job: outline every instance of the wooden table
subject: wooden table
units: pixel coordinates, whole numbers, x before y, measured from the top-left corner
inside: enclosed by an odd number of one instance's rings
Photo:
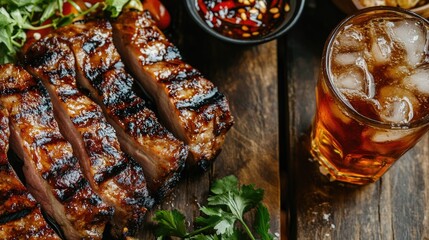
[[[279,144],[286,149],[285,154],[280,156],[281,161],[287,162],[285,166],[287,174],[287,183],[284,203],[289,206],[290,216],[289,239],[429,239],[429,134],[425,135],[420,143],[400,159],[378,182],[362,187],[346,187],[336,183],[331,183],[319,173],[317,164],[309,161],[308,144],[309,129],[315,109],[315,101],[314,88],[318,76],[320,60],[324,42],[332,29],[345,15],[333,6],[330,1],[323,0],[307,1],[307,6],[298,24],[279,45],[285,49],[279,53],[285,58],[279,64],[283,72],[278,82],[286,82],[279,90],[285,98],[280,98],[280,102],[284,102],[285,106],[280,110],[280,124],[282,131],[279,137],[285,141]]]
[[[429,170],[429,135],[425,135],[421,142],[401,159],[379,182],[362,187],[347,187],[329,181],[320,174],[316,163],[309,161],[308,142],[309,130],[315,109],[314,87],[318,76],[321,53],[329,32],[346,16],[328,0],[307,0],[306,7],[297,25],[283,38],[260,45],[244,47],[221,42],[201,30],[191,21],[182,4],[175,1],[164,1],[172,14],[172,26],[167,33],[179,47],[185,59],[212,80],[228,97],[235,120],[235,125],[229,133],[222,152],[209,172],[196,176],[187,176],[168,200],[158,208],[175,208],[185,212],[189,221],[198,215],[198,204],[205,202],[210,184],[214,179],[234,173],[242,183],[252,183],[265,190],[265,202],[271,213],[272,233],[280,233],[280,204],[284,217],[281,224],[287,227],[281,233],[283,239],[429,239],[429,177],[425,177]]]

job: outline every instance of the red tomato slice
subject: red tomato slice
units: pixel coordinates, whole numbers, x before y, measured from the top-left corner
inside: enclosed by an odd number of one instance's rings
[[[144,9],[149,11],[160,29],[164,29],[168,27],[170,24],[171,19],[170,15],[168,11],[162,3],[158,0],[144,0],[143,3],[143,7]]]

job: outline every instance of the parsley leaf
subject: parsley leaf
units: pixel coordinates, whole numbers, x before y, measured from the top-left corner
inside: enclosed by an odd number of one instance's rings
[[[262,240],[273,240],[274,238],[269,232],[270,224],[269,226],[270,218],[268,210],[263,204],[259,203],[257,207],[256,217],[255,220],[255,224],[254,222],[256,232],[258,233]]]
[[[196,218],[195,221],[197,228],[190,233],[186,231],[185,216],[176,210],[169,211],[167,210],[160,210],[155,213],[155,220],[158,224],[155,234],[159,240],[165,237],[173,236],[188,240],[227,240],[256,239],[251,230],[244,219],[244,215],[249,211],[257,207],[254,224],[255,227],[254,232],[258,234],[262,240],[273,240],[274,238],[269,232],[270,224],[269,226],[270,217],[267,209],[262,203],[264,193],[262,189],[255,189],[254,185],[245,185],[239,186],[238,179],[234,176],[228,176],[214,182],[210,190],[211,194],[208,198],[207,206],[199,207],[202,215]],[[244,229],[244,232],[239,229]],[[242,228],[238,227],[240,224]]]
[[[185,237],[187,234],[185,222],[185,218],[183,214],[176,210],[168,211],[164,210],[160,210],[155,213],[155,215],[154,220],[158,221],[159,225],[159,226],[156,231],[156,235],[159,236],[165,235],[181,237]]]

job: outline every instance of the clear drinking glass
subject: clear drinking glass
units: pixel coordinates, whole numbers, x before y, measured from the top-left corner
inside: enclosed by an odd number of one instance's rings
[[[335,180],[356,184],[366,184],[377,180],[406,152],[416,144],[429,128],[429,21],[411,12],[399,8],[383,7],[375,7],[362,10],[342,21],[331,34],[325,46],[321,64],[321,69],[316,89],[316,104],[317,108],[313,123],[311,137],[311,154]]]

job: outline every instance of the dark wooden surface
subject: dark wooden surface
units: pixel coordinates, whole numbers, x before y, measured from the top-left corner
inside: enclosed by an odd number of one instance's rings
[[[308,0],[306,8],[298,24],[280,44],[284,49],[285,61],[281,61],[280,68],[285,70],[280,77],[288,83],[278,88],[288,97],[279,100],[288,102],[280,112],[284,112],[286,121],[280,121],[280,124],[287,124],[281,131],[281,135],[286,137],[284,158],[287,175],[287,193],[285,202],[288,204],[290,212],[289,239],[429,239],[429,134],[425,135],[420,143],[398,161],[378,182],[362,187],[350,187],[330,182],[319,173],[317,164],[309,161],[308,145],[309,129],[315,109],[314,87],[318,76],[320,60],[324,43],[329,33],[338,22],[346,16],[329,1],[323,0]]]
[[[215,39],[204,32],[192,22],[184,8],[182,1],[164,1],[172,16],[172,25],[166,32],[167,36],[177,45],[185,60],[198,69],[220,89],[229,98],[231,111],[235,119],[235,124],[228,134],[222,151],[209,171],[199,175],[187,173],[182,181],[169,198],[156,209],[177,209],[185,213],[187,220],[191,222],[199,215],[199,205],[205,203],[209,191],[210,185],[214,180],[227,175],[236,175],[242,184],[254,184],[265,191],[265,203],[269,209],[271,217],[271,229],[273,233],[280,235],[280,185],[279,162],[279,135],[277,85],[278,78],[277,51],[276,41],[257,46],[247,47],[241,47],[225,43]],[[145,239],[153,239],[149,232],[145,232]]]
[[[170,198],[157,208],[178,209],[186,213],[187,220],[192,221],[198,214],[198,205],[205,203],[210,184],[214,179],[234,173],[243,183],[254,183],[265,190],[266,196],[265,202],[270,208],[272,231],[288,239],[429,239],[429,135],[425,135],[421,142],[401,159],[376,183],[361,187],[352,187],[330,182],[319,173],[317,164],[309,160],[308,145],[309,131],[315,108],[314,90],[319,71],[320,59],[325,41],[329,33],[346,15],[328,0],[307,0],[305,9],[297,25],[283,38],[260,45],[244,47],[220,42],[199,29],[189,18],[180,1],[165,1],[172,15],[172,27],[166,32],[179,47],[185,59],[208,77],[228,96],[236,123],[228,135],[223,150],[211,170],[200,175],[186,176]],[[280,225],[286,227],[280,233]]]

